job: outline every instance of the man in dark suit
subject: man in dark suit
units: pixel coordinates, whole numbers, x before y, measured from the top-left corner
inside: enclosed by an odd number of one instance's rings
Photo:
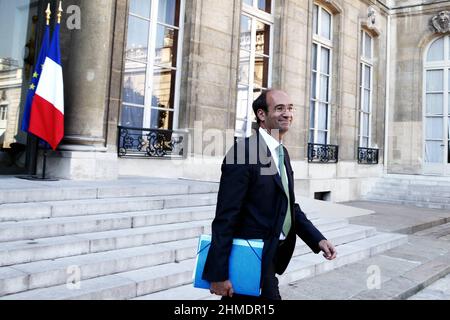
[[[203,278],[211,283],[210,292],[227,298],[249,298],[242,295],[234,294],[233,286],[228,277],[228,264],[233,238],[254,239],[264,239],[264,246],[262,260],[261,287],[261,299],[281,300],[276,274],[282,274],[286,269],[294,251],[297,235],[309,246],[314,253],[324,252],[324,257],[329,260],[335,259],[336,251],[334,247],[307,218],[295,201],[293,173],[288,153],[281,140],[289,129],[293,120],[294,109],[288,94],[279,90],[269,90],[262,93],[260,97],[252,104],[259,126],[257,133],[248,138],[237,141],[227,154],[221,168],[222,172],[215,218],[212,224],[212,240],[205,266]]]

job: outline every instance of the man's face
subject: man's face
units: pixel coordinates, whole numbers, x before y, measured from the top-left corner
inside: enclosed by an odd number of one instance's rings
[[[285,92],[281,91],[270,91],[267,95],[268,113],[266,114],[261,110],[259,111],[260,119],[262,118],[263,122],[261,125],[264,128],[270,130],[279,130],[283,134],[287,132],[292,123],[293,119],[293,111],[288,109],[293,109],[292,103],[289,97]]]

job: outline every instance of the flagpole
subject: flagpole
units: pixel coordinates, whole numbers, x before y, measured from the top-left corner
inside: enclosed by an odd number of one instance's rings
[[[46,178],[46,166],[47,150],[47,146],[44,147],[43,160],[43,165],[42,176],[42,180],[45,180]],[[46,25],[50,27],[51,11],[50,3],[49,2],[46,11],[45,10],[46,15]]]
[[[45,12],[46,14],[46,25],[49,26],[50,26],[51,11],[50,7],[50,3],[49,2],[46,10]]]
[[[32,180],[56,181],[58,181],[58,179],[54,179],[46,178],[46,166],[48,150],[48,143],[41,139],[38,139],[46,143],[43,149],[43,162],[42,177],[36,176],[38,175],[32,176],[19,176],[17,177],[21,179]],[[48,2],[47,8],[45,12],[46,16],[46,27],[49,28],[50,26],[51,14],[52,14],[51,10],[51,6]],[[62,4],[60,1],[58,10],[57,19],[58,24],[60,24],[63,10],[62,8]],[[37,63],[41,63],[40,61]]]

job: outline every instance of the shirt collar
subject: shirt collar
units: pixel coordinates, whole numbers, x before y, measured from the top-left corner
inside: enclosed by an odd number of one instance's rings
[[[259,130],[260,135],[262,136],[270,151],[272,155],[277,155],[278,153],[277,148],[282,144],[282,140],[281,142],[278,141],[272,136],[264,129],[260,127]]]

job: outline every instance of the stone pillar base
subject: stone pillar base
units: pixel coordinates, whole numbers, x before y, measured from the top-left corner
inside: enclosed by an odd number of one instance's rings
[[[46,172],[46,177],[51,178],[74,180],[114,180],[118,178],[118,159],[117,154],[113,153],[101,152],[64,151],[63,151],[47,151]],[[43,151],[40,151],[37,166],[37,174],[42,176],[43,162]]]

